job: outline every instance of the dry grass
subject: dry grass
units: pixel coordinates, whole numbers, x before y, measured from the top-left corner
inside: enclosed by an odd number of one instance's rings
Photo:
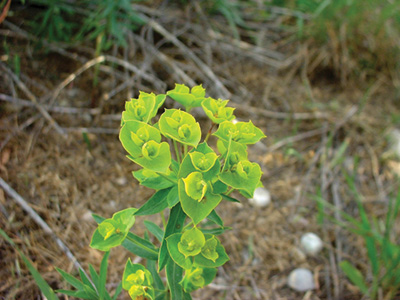
[[[311,197],[319,188],[326,200],[339,205],[349,213],[354,213],[356,205],[343,186],[341,167],[352,171],[352,158],[357,156],[360,160],[357,172],[357,185],[364,196],[368,208],[377,216],[384,215],[388,195],[396,190],[399,161],[382,158],[387,146],[385,133],[395,125],[390,116],[400,116],[400,109],[394,88],[385,75],[377,73],[375,82],[355,81],[344,88],[340,86],[340,78],[312,72],[313,68],[304,71],[304,57],[314,52],[294,52],[294,48],[272,39],[262,54],[250,44],[234,44],[217,21],[209,24],[218,25],[222,33],[217,34],[204,22],[204,27],[173,10],[144,28],[141,35],[131,34],[129,52],[113,57],[125,61],[112,67],[108,62],[100,68],[100,86],[92,88],[92,67],[77,77],[77,71],[91,59],[92,48],[63,49],[47,44],[50,54],[40,51],[31,53],[30,40],[35,39],[9,21],[1,27],[1,41],[7,40],[21,57],[21,75],[14,79],[6,57],[0,64],[0,94],[9,96],[11,102],[0,107],[0,176],[21,195],[70,249],[85,268],[92,263],[97,269],[102,254],[88,246],[96,225],[90,216],[91,211],[106,217],[128,206],[140,207],[152,192],[138,185],[129,173],[137,167],[127,160],[117,137],[119,121],[116,116],[122,111],[124,102],[140,90],[162,92],[172,87],[175,82],[202,82],[211,95],[231,98],[237,107],[236,115],[242,119],[250,119],[269,136],[263,143],[251,147],[251,158],[260,163],[264,172],[263,183],[272,195],[272,204],[264,209],[254,208],[243,198],[241,204],[223,203],[218,211],[231,230],[221,237],[231,260],[221,268],[214,283],[193,295],[198,299],[361,299],[360,295],[338,269],[338,260],[345,257],[367,272],[365,249],[361,239],[330,224],[317,225],[316,205]],[[73,265],[59,248],[9,196],[2,192],[0,196],[0,224],[30,259],[53,288],[66,288],[53,266],[74,272]],[[40,293],[12,247],[1,242],[0,295],[7,299],[38,299]],[[292,291],[286,284],[287,275],[296,267],[306,267],[314,272],[318,289],[304,294]],[[306,257],[298,247],[301,234],[310,231],[319,234],[324,240],[324,251],[316,257]],[[126,259],[132,256],[119,247],[111,252],[108,288],[113,289],[120,280]],[[345,141],[349,143],[344,162],[336,166],[331,164],[341,144]],[[134,231],[140,235],[144,233],[143,218],[138,218]],[[38,101],[36,106],[23,106],[16,98]],[[89,131],[90,148],[83,138],[81,131]],[[55,113],[47,105],[64,108]],[[71,113],[65,107],[75,108],[79,113]],[[66,135],[56,132],[58,126]],[[50,117],[46,119],[43,112],[48,112]],[[69,75],[72,80],[66,84]]]

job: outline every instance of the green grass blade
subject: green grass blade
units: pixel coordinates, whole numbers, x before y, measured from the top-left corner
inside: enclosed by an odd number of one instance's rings
[[[353,266],[350,262],[346,261],[342,261],[339,265],[342,270],[350,280],[350,281],[358,287],[363,294],[368,295],[368,286],[367,286],[363,276],[360,271]]]
[[[121,292],[122,290],[122,283],[121,281],[117,288],[112,299],[112,300],[116,300]]]
[[[30,261],[16,246],[12,239],[1,229],[0,230],[0,234],[7,242],[11,244],[21,257],[24,263],[28,269],[35,281],[41,291],[47,299],[52,300],[58,300],[58,298],[55,293],[54,291],[43,278],[37,270]]]

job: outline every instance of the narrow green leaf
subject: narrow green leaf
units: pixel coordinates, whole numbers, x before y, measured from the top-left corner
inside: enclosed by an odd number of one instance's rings
[[[144,224],[149,231],[156,237],[159,242],[161,242],[164,234],[164,231],[156,224],[148,220],[144,220]]]
[[[342,270],[350,280],[350,281],[358,287],[362,293],[368,295],[368,287],[361,272],[353,266],[350,262],[346,261],[342,261],[339,265]]]
[[[162,243],[160,248],[158,260],[159,265],[158,268],[159,273],[165,266],[169,258],[169,254],[168,252],[166,239],[172,234],[181,232],[184,222],[186,218],[186,214],[183,211],[180,203],[176,204],[171,210],[167,225],[165,231]]]
[[[207,219],[208,219],[215,223],[221,227],[224,227],[224,225],[223,221],[214,209],[207,217]]]
[[[151,273],[154,280],[154,286],[156,290],[163,291],[165,288],[162,280],[158,272],[157,271],[157,267],[156,262],[151,260],[147,260],[147,268],[150,272]]]
[[[96,288],[92,283],[83,270],[80,267],[79,272],[79,273],[81,280],[85,285],[93,287],[93,289],[96,293]]]
[[[122,244],[123,247],[134,254],[147,259],[153,260],[157,260],[158,258],[158,249],[150,242],[130,232],[129,232],[127,236],[127,237]]]
[[[167,197],[168,207],[171,208],[175,206],[179,201],[178,186],[176,185],[174,185],[170,191]]]
[[[108,260],[110,252],[110,251],[105,252],[105,253],[101,262],[100,268],[99,289],[98,293],[99,291],[100,300],[103,300],[105,296],[105,291],[107,272]]]
[[[231,202],[240,203],[240,201],[227,195],[223,194],[221,194],[221,195],[223,199]]]
[[[204,234],[208,234],[219,235],[223,234],[224,232],[232,229],[232,227],[220,227],[218,228],[209,228],[211,229],[205,228],[201,228],[201,230]]]
[[[84,290],[84,284],[76,278],[73,276],[62,270],[58,268],[55,269],[60,273],[60,274],[63,278],[65,280],[71,285],[75,288],[79,290]]]
[[[94,214],[93,212],[92,216],[96,223],[98,224],[102,222],[104,219],[105,221],[105,218],[100,216],[101,215]]]
[[[183,274],[183,269],[176,264],[171,258],[167,263],[166,268],[166,273],[169,289],[170,287],[171,299],[177,300],[181,300],[185,299],[184,296],[184,292],[182,286],[178,283],[182,280]]]
[[[135,214],[136,215],[150,215],[158,213],[164,210],[164,209],[168,207],[167,197],[169,192],[170,192],[171,188],[167,188],[167,189],[160,190],[155,193]]]
[[[93,282],[97,290],[99,290],[99,276],[97,272],[96,272],[94,268],[90,263],[89,265],[89,271]]]

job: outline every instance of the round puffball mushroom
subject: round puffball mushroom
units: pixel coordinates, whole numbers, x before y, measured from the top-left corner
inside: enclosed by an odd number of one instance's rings
[[[310,290],[315,289],[315,285],[312,272],[310,270],[303,268],[297,268],[290,273],[288,279],[288,285],[293,289],[299,292],[304,292]]]
[[[300,242],[302,248],[307,255],[311,255],[313,256],[317,254],[321,251],[323,247],[323,243],[321,239],[315,234],[310,232],[303,235]]]
[[[260,187],[254,191],[254,193],[253,198],[250,198],[249,201],[251,204],[257,207],[264,207],[268,205],[271,201],[271,197],[270,193],[267,189]]]

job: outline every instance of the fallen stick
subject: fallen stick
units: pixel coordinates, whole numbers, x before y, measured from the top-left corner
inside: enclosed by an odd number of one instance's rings
[[[14,199],[22,208],[44,231],[46,233],[51,236],[56,243],[59,247],[66,255],[71,261],[77,270],[81,270],[85,272],[84,270],[76,258],[70,250],[64,243],[64,242],[60,240],[54,232],[42,218],[37,214],[35,210],[33,210],[25,200],[12,188],[0,177],[0,185],[8,195]]]
[[[68,107],[56,106],[42,105],[43,108],[50,112],[52,112],[64,114],[79,114],[88,113],[92,115],[94,115],[99,114],[100,110],[96,108],[86,108]],[[0,93],[0,100],[8,102],[13,104],[22,106],[27,107],[35,107],[34,103],[31,102],[27,100],[19,98],[15,98],[11,96],[4,94]]]
[[[50,124],[53,128],[65,138],[66,138],[66,134],[64,131],[58,124],[50,115],[46,109],[38,102],[36,97],[26,86],[23,82],[19,80],[17,76],[8,68],[2,63],[0,61],[0,66],[12,79],[18,86],[27,96],[32,102],[36,108]]]

